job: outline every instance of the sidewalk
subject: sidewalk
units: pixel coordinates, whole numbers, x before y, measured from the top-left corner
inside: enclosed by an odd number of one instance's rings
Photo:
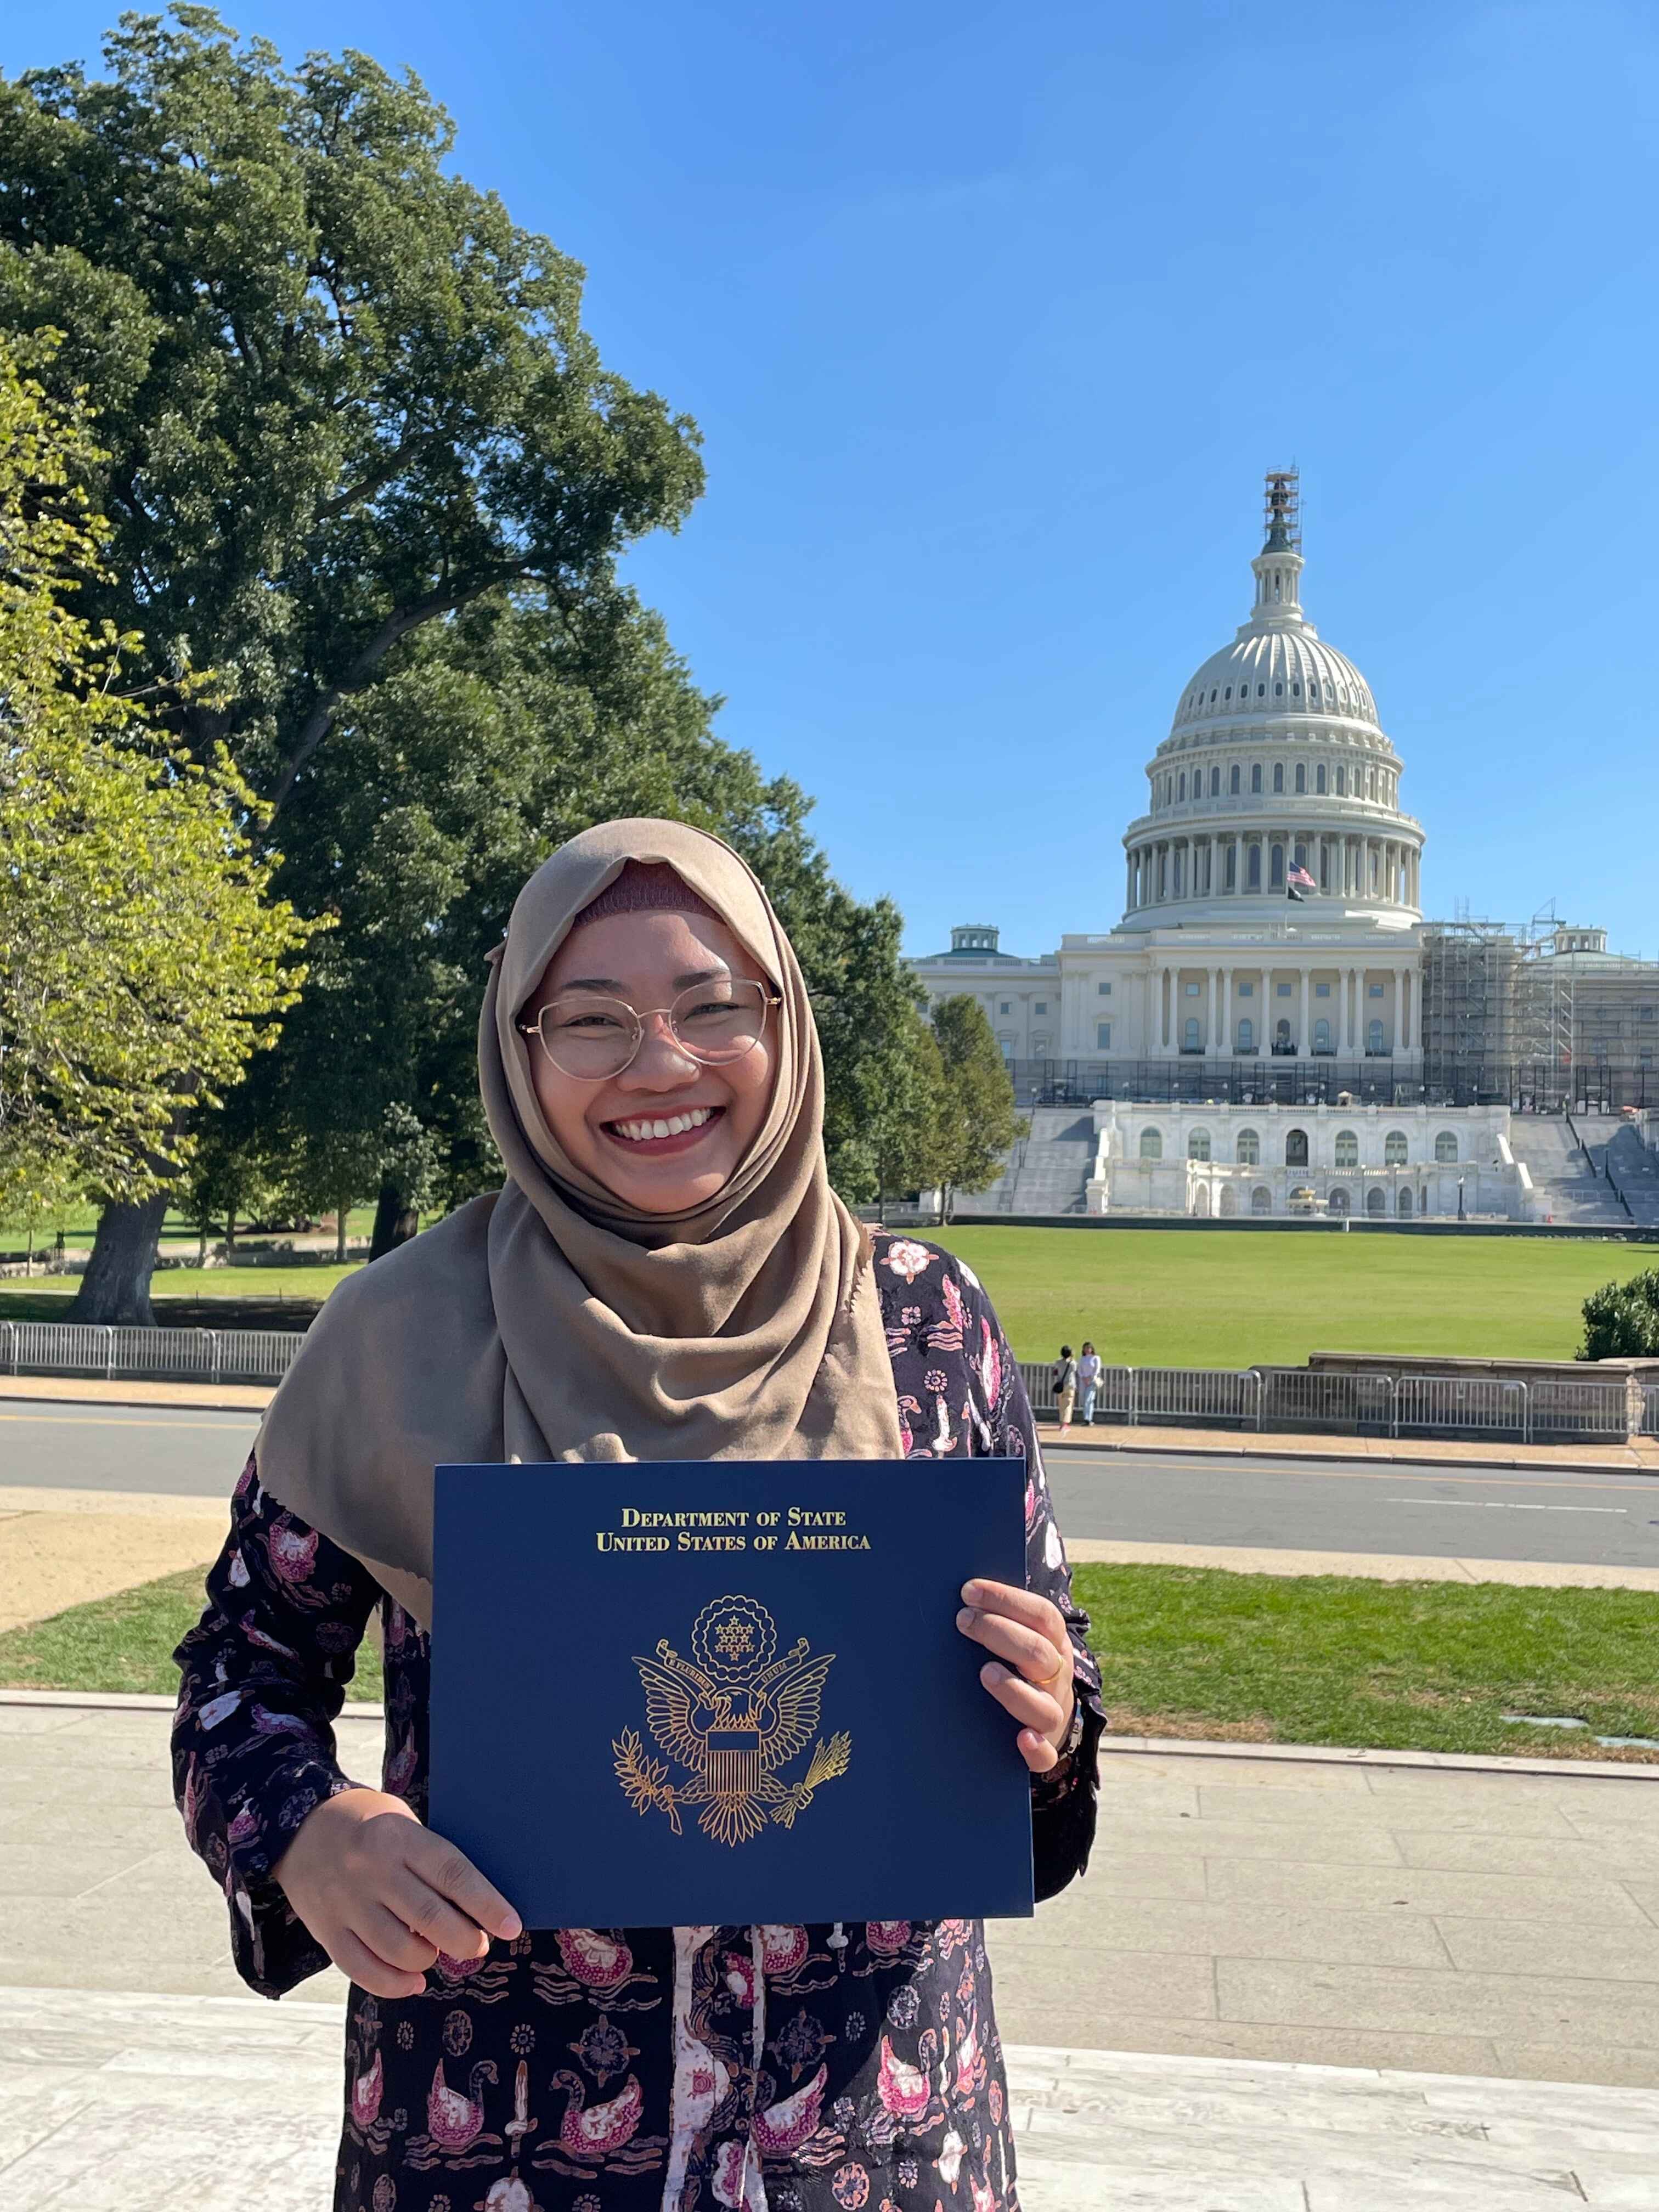
[[[1500,1442],[1391,1438],[1340,1434],[1244,1431],[1212,1427],[1186,1429],[1163,1425],[1073,1425],[1063,1436],[1054,1422],[1039,1419],[1036,1431],[1044,1451],[1077,1449],[1156,1455],[1266,1456],[1284,1459],[1369,1461],[1384,1463],[1481,1466],[1508,1470],[1659,1473],[1659,1438],[1642,1438],[1632,1443],[1612,1445],[1516,1445]]]
[[[1504,2212],[1573,2203],[1659,2212],[1659,1793],[1650,1780],[1151,1753],[1105,1760],[1100,1834],[1089,1875],[1028,1920],[988,1929],[1028,2212]],[[323,2211],[338,2120],[340,1978],[331,1972],[275,2008],[241,1996],[228,1964],[222,1897],[185,1850],[168,1795],[164,1713],[0,1705],[0,2192],[7,2212]],[[340,1734],[349,1769],[373,1771],[380,1729],[348,1716]]]

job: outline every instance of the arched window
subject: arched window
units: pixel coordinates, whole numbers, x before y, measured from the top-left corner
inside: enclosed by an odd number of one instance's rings
[[[1357,1133],[1352,1130],[1341,1130],[1337,1133],[1334,1140],[1334,1165],[1340,1169],[1352,1169],[1358,1165],[1358,1143]]]
[[[1252,842],[1249,848],[1248,869],[1248,888],[1253,891],[1260,891],[1261,885],[1261,850],[1259,842]]]
[[[1200,1024],[1197,1017],[1191,1017],[1185,1021],[1183,1030],[1183,1050],[1194,1053],[1200,1051]]]
[[[1384,1164],[1388,1166],[1401,1166],[1407,1164],[1408,1155],[1407,1138],[1404,1132],[1395,1130],[1386,1133],[1384,1146]]]
[[[1163,1154],[1162,1133],[1156,1127],[1149,1127],[1142,1129],[1139,1139],[1139,1157],[1144,1160],[1161,1160]]]
[[[1231,1185],[1224,1185],[1219,1194],[1218,1212],[1223,1216],[1235,1216],[1237,1210],[1237,1194]]]
[[[1236,763],[1231,766],[1230,773],[1230,795],[1239,795],[1241,789],[1241,772],[1239,765]]]
[[[1336,1185],[1330,1189],[1328,1198],[1328,1209],[1332,1215],[1346,1214],[1350,1209],[1349,1192],[1345,1186]]]
[[[1316,790],[1317,794],[1323,795],[1327,791],[1327,772],[1324,763],[1316,764]]]
[[[1218,796],[1220,793],[1220,768],[1217,766],[1211,769],[1210,792],[1212,796]]]
[[[1306,793],[1306,771],[1304,763],[1297,763],[1295,767],[1294,776],[1294,790],[1298,794]]]
[[[1187,777],[1184,771],[1180,774],[1178,780],[1178,797],[1180,800],[1184,801],[1187,795]]]
[[[1244,1018],[1238,1021],[1237,1040],[1238,1048],[1241,1051],[1249,1052],[1255,1050],[1254,1024],[1250,1018]]]
[[[1398,1214],[1402,1218],[1411,1217],[1413,1210],[1413,1193],[1410,1185],[1401,1186],[1398,1199]]]
[[[1251,793],[1259,794],[1262,792],[1262,782],[1261,764],[1254,763],[1251,769]]]
[[[1345,766],[1339,764],[1335,772],[1335,785],[1337,796],[1346,795],[1346,771]]]
[[[1273,890],[1283,887],[1285,880],[1285,851],[1282,844],[1274,842],[1270,849],[1270,886]]]
[[[1366,1200],[1366,1211],[1368,1215],[1381,1216],[1386,1212],[1387,1199],[1385,1191],[1379,1186],[1375,1186],[1368,1191]]]
[[[1253,1190],[1251,1199],[1251,1211],[1253,1214],[1266,1215],[1272,1212],[1272,1193],[1267,1188],[1258,1186]]]
[[[1235,890],[1237,872],[1237,842],[1228,842],[1224,853],[1224,889],[1230,892]]]
[[[1381,1019],[1372,1019],[1368,1025],[1367,1035],[1368,1040],[1367,1051],[1373,1055],[1381,1055],[1383,1052],[1383,1026]]]
[[[1211,1137],[1206,1130],[1195,1129],[1189,1133],[1187,1148],[1187,1156],[1191,1161],[1209,1162],[1212,1157]]]
[[[1273,764],[1273,789],[1275,793],[1282,793],[1284,790],[1284,768],[1282,763],[1277,763]]]
[[[1306,1131],[1298,1127],[1287,1130],[1285,1139],[1285,1163],[1287,1167],[1305,1167],[1309,1163],[1309,1141]]]
[[[1194,1196],[1194,1214],[1200,1218],[1208,1217],[1210,1211],[1210,1196],[1208,1184],[1200,1183]]]
[[[1330,1021],[1324,1017],[1316,1020],[1314,1027],[1313,1048],[1316,1053],[1330,1054],[1332,1049]]]
[[[1260,1162],[1260,1140],[1258,1132],[1251,1128],[1244,1128],[1238,1131],[1236,1144],[1236,1158],[1239,1164],[1258,1165]]]
[[[1291,1039],[1290,1024],[1288,1018],[1280,1018],[1276,1024],[1275,1036],[1276,1045],[1286,1050],[1290,1048]]]
[[[1456,1164],[1459,1156],[1457,1135],[1454,1131],[1443,1131],[1437,1133],[1435,1139],[1435,1159],[1437,1164]]]

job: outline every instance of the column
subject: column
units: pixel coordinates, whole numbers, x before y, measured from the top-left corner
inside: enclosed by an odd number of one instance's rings
[[[1205,1044],[1206,1055],[1216,1054],[1217,975],[1216,970],[1212,965],[1207,968],[1207,1003]]]
[[[1132,910],[1134,905],[1134,862],[1133,852],[1126,854],[1126,911]]]
[[[1222,969],[1222,999],[1221,1039],[1223,1051],[1231,1057],[1234,1049],[1232,1012],[1232,971],[1230,967]]]
[[[1402,1048],[1409,1054],[1416,1049],[1413,972],[1410,967],[1403,967],[1401,972],[1401,1022]]]
[[[1304,963],[1300,969],[1300,1014],[1297,1048],[1298,1055],[1304,1059],[1308,1057],[1310,1048],[1310,1040],[1309,1023],[1310,1011],[1310,969]]]
[[[1346,1049],[1351,1056],[1357,1055],[1360,1049],[1358,1040],[1359,1006],[1358,994],[1358,970],[1351,967],[1346,972],[1344,981],[1344,1006],[1346,1031]]]

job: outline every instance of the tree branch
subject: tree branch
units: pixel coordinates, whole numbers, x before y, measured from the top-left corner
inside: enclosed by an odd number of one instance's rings
[[[328,733],[345,698],[366,686],[390,650],[401,638],[428,620],[454,611],[499,585],[513,581],[527,573],[526,564],[515,564],[478,574],[428,595],[423,599],[392,611],[336,683],[322,694],[307,717],[278,776],[270,803],[270,821],[274,823],[298,777]]]
[[[406,434],[394,448],[386,453],[381,463],[349,488],[320,504],[315,512],[318,521],[329,520],[373,495],[391,481],[410,459],[442,437],[441,433],[427,432],[420,434]]]

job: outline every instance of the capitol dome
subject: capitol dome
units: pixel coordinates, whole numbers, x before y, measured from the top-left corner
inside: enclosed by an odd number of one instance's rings
[[[1301,608],[1297,479],[1293,471],[1273,471],[1267,480],[1265,544],[1252,562],[1255,604],[1231,643],[1205,660],[1184,688],[1168,735],[1147,764],[1150,807],[1125,833],[1129,893],[1122,926],[1142,928],[1200,918],[1230,925],[1259,915],[1262,897],[1320,897],[1327,915],[1402,928],[1420,919],[1419,875],[1424,831],[1397,804],[1403,764],[1382,727],[1371,690],[1352,661],[1323,641]]]

